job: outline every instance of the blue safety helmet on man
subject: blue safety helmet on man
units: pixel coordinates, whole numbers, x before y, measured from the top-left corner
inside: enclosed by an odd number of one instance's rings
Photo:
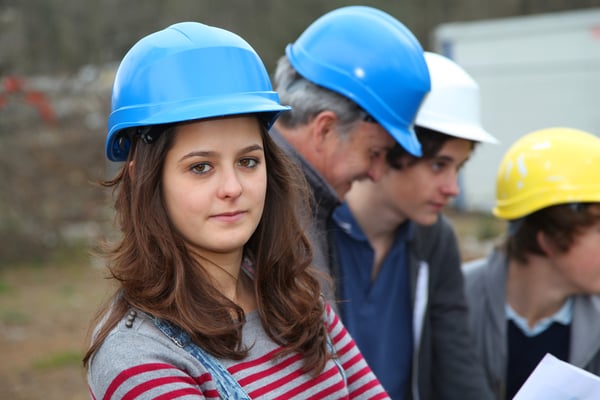
[[[261,115],[268,130],[280,112],[290,109],[279,104],[279,95],[273,91],[268,73],[261,59],[252,47],[242,38],[226,30],[194,22],[182,22],[147,36],[136,43],[126,54],[118,68],[113,86],[111,111],[106,142],[106,156],[113,161],[126,161],[132,138],[128,128],[154,126],[204,118],[241,114],[257,113]]]
[[[421,156],[421,149],[413,129],[414,119],[425,96],[430,90],[430,78],[422,47],[412,33],[399,21],[383,11],[368,6],[350,6],[337,9],[325,14],[311,24],[294,43],[287,45],[286,54],[290,63],[298,73],[311,82],[343,95],[356,103],[368,113],[401,145],[413,155]]]

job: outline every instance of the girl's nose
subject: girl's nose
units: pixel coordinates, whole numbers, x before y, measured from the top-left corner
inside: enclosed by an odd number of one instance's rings
[[[242,185],[236,172],[233,168],[227,171],[223,171],[221,183],[218,193],[219,197],[224,198],[234,198],[239,196],[242,192]]]

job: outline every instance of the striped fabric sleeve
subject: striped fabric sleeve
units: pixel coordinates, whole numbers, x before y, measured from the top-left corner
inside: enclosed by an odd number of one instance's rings
[[[116,336],[110,337],[92,359],[88,373],[88,385],[92,399],[99,400],[161,399],[165,400],[172,399],[184,400],[215,399],[220,398],[210,375],[206,371],[194,370],[163,356],[172,352],[162,348],[156,342],[152,343],[140,335],[129,335],[125,338]]]
[[[342,366],[346,373],[347,379],[348,390],[350,394],[350,399],[370,400],[389,399],[389,396],[366,362],[353,339],[337,315],[328,303],[326,306],[328,325],[328,330],[333,342],[334,347],[339,358]]]
[[[199,384],[207,378],[204,375],[197,378],[194,378],[184,373],[171,365],[165,364],[149,363],[151,364],[140,364],[122,371],[113,379],[102,397],[103,400],[107,400],[116,398],[126,400],[126,399],[159,398],[169,399],[174,398],[204,399],[205,397],[198,387]]]

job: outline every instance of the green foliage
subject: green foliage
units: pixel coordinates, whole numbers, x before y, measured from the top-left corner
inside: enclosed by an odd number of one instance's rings
[[[39,370],[48,370],[55,369],[67,366],[80,366],[83,355],[81,352],[75,351],[64,351],[47,355],[35,361],[33,365],[34,369]]]
[[[29,324],[31,320],[29,315],[17,310],[9,309],[11,310],[0,310],[0,320],[2,324],[9,325],[25,325]]]
[[[1,280],[0,281],[0,296],[8,294],[14,291],[14,287],[9,284],[8,283]]]
[[[10,248],[0,249],[0,271],[3,269],[26,267],[42,268],[47,265],[66,265],[64,266],[88,264],[89,260],[90,247],[87,243],[81,242],[68,243],[64,242],[52,245],[47,245],[35,242],[35,238],[12,235],[9,242],[13,246],[5,246]],[[10,287],[3,287],[3,282],[0,280],[0,295],[6,290],[10,290]],[[0,230],[0,242],[2,239],[2,233]]]

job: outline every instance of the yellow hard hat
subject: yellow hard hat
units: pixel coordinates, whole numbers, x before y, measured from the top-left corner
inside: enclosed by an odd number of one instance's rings
[[[492,213],[499,218],[509,220],[517,219],[549,206],[567,203],[588,202],[600,202],[600,138],[592,134],[571,128],[555,127],[532,132],[522,137],[514,143],[504,156],[497,173],[496,186],[496,204]]]

